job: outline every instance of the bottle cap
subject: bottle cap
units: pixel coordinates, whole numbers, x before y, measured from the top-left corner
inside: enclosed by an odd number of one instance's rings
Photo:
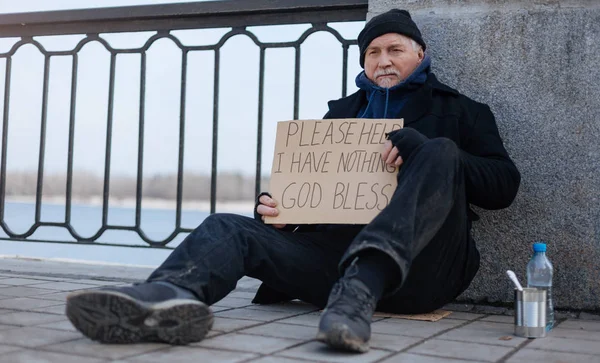
[[[546,252],[546,244],[544,243],[538,242],[533,244],[533,248],[534,252]]]

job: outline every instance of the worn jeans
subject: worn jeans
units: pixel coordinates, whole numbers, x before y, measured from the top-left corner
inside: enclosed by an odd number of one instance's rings
[[[234,289],[238,280],[244,276],[257,278],[276,291],[321,307],[325,306],[331,288],[349,264],[365,250],[376,249],[390,256],[396,263],[402,273],[402,280],[382,298],[378,305],[378,310],[396,313],[422,313],[434,310],[452,301],[467,288],[479,266],[479,254],[470,236],[464,178],[459,150],[453,141],[443,138],[429,140],[415,150],[398,172],[398,185],[387,207],[369,224],[361,228],[348,228],[333,225],[304,232],[302,227],[296,232],[279,230],[248,217],[230,214],[212,214],[183,241],[150,277],[148,281],[167,281],[192,291],[207,304],[216,303]]]

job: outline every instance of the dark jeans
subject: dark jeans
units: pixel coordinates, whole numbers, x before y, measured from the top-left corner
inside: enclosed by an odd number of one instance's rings
[[[302,233],[302,228],[295,232],[281,231],[248,217],[229,214],[215,214],[210,216],[183,241],[160,267],[149,277],[149,281],[167,281],[193,291],[200,299],[208,304],[216,303],[234,289],[238,280],[245,275],[259,279],[272,289],[321,307],[325,306],[331,288],[347,265],[365,250],[376,249],[392,257],[402,272],[402,281],[379,302],[378,310],[399,313],[420,313],[432,311],[451,301],[466,289],[479,267],[479,255],[469,232],[470,223],[467,217],[467,206],[463,173],[459,150],[448,138],[431,139],[415,150],[402,167],[398,176],[398,185],[388,205],[375,219],[356,234],[357,229],[335,226]]]

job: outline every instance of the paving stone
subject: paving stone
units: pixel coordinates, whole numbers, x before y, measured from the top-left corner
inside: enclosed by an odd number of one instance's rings
[[[366,355],[352,355],[331,350],[321,343],[313,341],[320,316],[315,307],[298,301],[283,304],[265,305],[250,304],[255,292],[245,290],[234,292],[213,307],[222,315],[215,319],[215,327],[204,341],[185,347],[156,346],[157,351],[137,351],[139,346],[109,346],[97,344],[83,337],[64,316],[65,300],[70,291],[58,291],[51,288],[95,288],[101,286],[124,284],[119,281],[104,281],[89,279],[46,277],[39,270],[37,274],[0,274],[0,362],[95,362],[97,358],[122,360],[122,362],[202,362],[230,362],[249,361],[263,363],[281,362],[286,363],[313,361],[326,362],[369,362],[373,361],[422,363],[427,362],[457,362],[465,359],[490,361],[503,356],[525,339],[512,336],[513,316],[495,315],[483,317],[474,311],[475,307],[467,304],[450,304],[444,308],[453,311],[451,315],[437,322],[425,322],[385,318],[373,324],[371,352]],[[533,341],[510,358],[508,362],[542,361],[553,362],[600,362],[600,343],[600,322],[594,314],[582,313],[583,320],[569,319],[559,324],[546,338]],[[251,345],[251,341],[288,342],[281,348],[275,343],[267,351],[276,352],[267,358],[260,342]],[[477,306],[477,312],[511,314],[511,309]],[[420,345],[421,340],[448,329],[453,329]],[[231,351],[241,346],[249,353]],[[237,339],[248,340],[243,344],[231,343]],[[497,339],[505,335],[513,337],[506,341]],[[396,353],[418,343],[408,352]],[[256,286],[256,281],[248,280],[248,286]],[[568,311],[567,317],[580,315]],[[556,311],[557,317],[565,311]],[[482,350],[486,356],[477,356]],[[469,320],[469,324],[456,328]],[[36,347],[35,351],[23,347]],[[135,351],[125,354],[133,347]],[[455,348],[449,350],[445,344]]]
[[[15,298],[0,300],[0,308],[18,310],[30,310],[36,308],[46,307],[60,304],[60,302],[49,300],[36,299],[25,297],[20,298]]]
[[[553,329],[548,333],[548,337],[561,338],[578,339],[596,341],[600,341],[600,331],[594,331],[571,329],[567,329],[560,326]]]
[[[593,354],[600,355],[600,344],[596,341],[562,338],[548,336],[542,339],[536,339],[526,347],[530,349],[536,349],[549,350],[578,353]]]
[[[137,356],[132,358],[128,358],[125,362],[156,363],[174,362],[181,363],[198,363],[202,362],[221,363],[234,363],[248,360],[259,356],[252,353],[231,352],[195,347],[174,347]]]
[[[491,315],[481,319],[480,321],[501,323],[512,324],[514,325],[514,316],[496,315]]]
[[[79,355],[101,358],[116,359],[124,358],[138,355],[153,351],[170,347],[169,345],[163,344],[130,344],[126,345],[108,344],[102,344],[83,337],[83,339],[75,340],[44,347],[44,350],[54,351],[55,352]]]
[[[509,310],[508,308],[502,307],[489,306],[481,305],[477,305],[479,306],[475,306],[472,312],[476,313],[487,314],[491,314],[502,315],[506,314]]]
[[[248,306],[252,304],[250,299],[227,297],[223,299],[214,304],[213,306],[223,307],[234,308],[238,308]]]
[[[93,289],[98,287],[97,285],[93,285],[77,283],[58,281],[60,282],[47,282],[39,284],[34,285],[36,288],[40,288],[52,290],[67,291],[71,291],[87,289]]]
[[[0,360],[4,361],[2,357],[2,355],[6,354],[7,353],[21,350],[24,348],[14,346],[2,345],[0,343]]]
[[[33,274],[14,274],[16,275],[11,275],[12,278],[27,278],[36,280],[49,281],[62,281],[68,279],[63,277],[58,277],[41,275]]]
[[[226,334],[225,332],[212,329],[206,334],[205,339],[210,338],[221,335]]]
[[[319,324],[321,313],[309,313],[307,314],[300,315],[280,320],[278,322],[287,324],[300,325],[315,327],[316,328]]]
[[[555,319],[578,319],[579,315],[579,312],[571,311],[555,311],[554,314]]]
[[[261,324],[261,322],[254,320],[232,319],[225,318],[221,317],[215,317],[213,328],[219,331],[228,332],[244,328],[255,325]]]
[[[79,356],[36,350],[19,350],[2,356],[2,360],[6,362],[17,363],[69,363],[89,363],[104,362],[106,361],[96,358]]]
[[[31,296],[31,298],[37,298],[45,300],[52,300],[56,301],[65,302],[67,297],[71,292],[69,291],[61,292],[57,292],[53,290],[48,290],[52,293],[45,294],[38,296]]]
[[[43,283],[47,283],[49,281],[45,280],[40,280],[24,278],[14,277],[10,277],[12,278],[7,278],[0,281],[1,284],[4,285],[21,286],[37,284]]]
[[[200,342],[197,346],[208,348],[246,352],[268,354],[285,349],[291,346],[299,344],[300,341],[294,339],[278,338],[244,334],[235,333],[231,334],[223,335]]]
[[[240,331],[240,333],[256,335],[276,337],[286,338],[300,340],[309,340],[314,339],[317,333],[317,329],[313,327],[298,325],[287,324],[275,322],[245,329]]]
[[[359,363],[365,363],[377,361],[390,354],[390,352],[376,349],[372,349],[368,352],[363,354],[359,354],[343,352],[331,349],[324,344],[319,342],[309,342],[276,354],[276,356],[280,356],[303,359],[306,360],[317,360],[321,362]]]
[[[470,342],[515,347],[527,339],[515,336],[514,335],[514,326],[510,324],[489,322],[476,321],[467,325],[450,331],[438,336],[437,338],[447,340]],[[511,339],[506,339],[503,337],[508,337]]]
[[[65,313],[65,308],[66,304],[62,303],[64,304],[60,304],[47,307],[30,309],[32,311],[36,312],[45,313],[59,315],[64,315]]]
[[[52,329],[67,331],[77,332],[77,331],[70,321],[67,319],[64,320],[48,323],[37,325],[36,326],[41,328]]]
[[[443,307],[444,310],[458,311],[463,312],[468,312],[474,309],[474,305],[472,304],[468,304],[450,303],[452,304],[448,304]]]
[[[453,328],[465,322],[460,320],[445,319],[435,322],[420,321],[400,319],[386,319],[372,324],[372,332],[375,333],[410,336],[426,338],[445,330]]]
[[[62,342],[82,337],[81,334],[71,332],[47,329],[36,327],[26,327],[0,331],[0,340],[3,344],[30,347],[35,347]]]
[[[381,362],[382,363],[450,363],[467,362],[463,359],[460,359],[441,357],[422,355],[413,354],[409,353],[400,353],[402,354],[395,355]],[[482,361],[469,360],[468,363],[477,363]]]
[[[0,315],[0,324],[16,325],[23,326],[28,326],[37,325],[65,319],[63,317],[52,314],[48,314],[33,312],[15,312],[12,313]]]
[[[370,344],[370,348],[375,348],[384,349],[392,351],[400,351],[405,349],[412,345],[417,343],[423,339],[419,337],[411,337],[399,335],[393,335],[385,334],[373,333],[371,337]]]
[[[213,313],[215,313],[232,309],[233,308],[223,307],[213,305],[209,307]]]
[[[300,360],[301,359],[286,358],[279,356],[267,356],[269,357],[265,357],[250,361],[253,363],[301,363],[312,362],[304,359]]]
[[[0,277],[4,279],[7,278],[15,277],[19,278],[23,276],[23,275],[8,273],[9,272],[4,272],[0,274]]]
[[[255,296],[256,292],[254,291],[243,291],[235,290],[237,291],[233,291],[226,296],[228,297],[241,298],[248,299],[252,300]]]
[[[600,331],[600,321],[580,320],[568,320],[560,323],[559,327],[562,328],[577,329],[591,331]]]
[[[15,311],[13,310],[0,308],[0,315],[3,314],[11,313]]]
[[[11,329],[20,328],[20,326],[12,325],[10,325],[0,324],[0,330],[6,330]]]
[[[0,290],[0,294],[5,296],[20,297],[25,297],[41,295],[50,293],[55,292],[52,290],[39,288],[35,287],[17,286],[12,286],[14,287],[4,288]]]
[[[70,280],[65,280],[65,282],[79,283],[80,284],[93,285],[98,287],[102,286],[106,286],[123,285],[124,283],[129,285],[128,283],[121,281],[105,281],[101,280],[85,279],[72,279]]]
[[[556,363],[600,363],[600,356],[596,355],[588,355],[572,353],[567,353],[551,351],[545,351],[530,349],[522,349],[508,359],[505,363],[529,363],[533,362]]]
[[[482,314],[477,314],[465,312],[461,312],[459,311],[457,312],[453,312],[448,316],[443,319],[467,320],[469,321],[485,316]]]
[[[215,316],[231,318],[237,318],[250,320],[267,321],[275,320],[290,317],[297,314],[292,312],[268,311],[259,310],[244,308],[239,308],[215,313]]]
[[[579,319],[586,320],[600,320],[600,314],[594,314],[585,312],[581,312],[579,315]]]
[[[320,310],[320,309],[310,304],[298,303],[290,302],[292,303],[275,304],[263,305],[253,304],[246,307],[249,309],[253,309],[267,311],[272,311],[287,312],[297,314],[316,312]]]
[[[436,356],[452,358],[477,360],[494,362],[510,352],[513,349],[509,347],[496,346],[474,343],[460,342],[437,339],[433,339],[427,341],[420,345],[409,350],[409,353],[418,353]]]

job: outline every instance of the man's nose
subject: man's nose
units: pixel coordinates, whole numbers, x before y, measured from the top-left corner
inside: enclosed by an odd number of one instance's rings
[[[391,65],[392,64],[391,59],[388,54],[384,52],[384,53],[381,54],[379,61],[379,66],[383,68],[384,68]]]

